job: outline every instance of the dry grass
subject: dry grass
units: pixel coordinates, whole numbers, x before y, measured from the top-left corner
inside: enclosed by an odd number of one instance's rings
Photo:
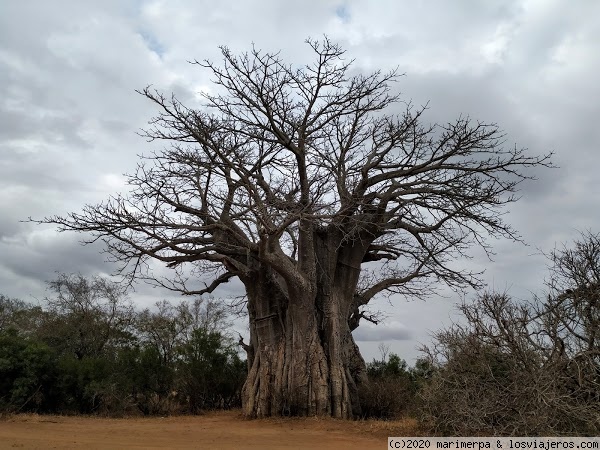
[[[80,449],[113,448],[244,448],[268,449],[295,448],[333,449],[342,448],[367,450],[385,447],[388,436],[419,435],[418,423],[413,419],[348,421],[322,417],[296,418],[273,418],[253,420],[245,419],[240,410],[211,412],[200,416],[188,416],[109,418],[90,416],[62,416],[29,414],[5,415],[0,422],[0,447]]]
[[[249,421],[283,428],[294,427],[299,427],[315,429],[327,429],[331,431],[376,436],[422,436],[424,432],[416,419],[408,417],[400,419],[388,420],[369,419],[361,420],[346,420],[327,417],[275,417],[260,419],[246,419],[238,408],[230,411],[208,411],[199,417],[208,417],[229,418],[233,421]],[[76,415],[72,416],[60,415],[42,415],[33,413],[5,414],[0,414],[0,421],[19,423],[62,423],[67,422],[75,418],[91,420],[105,420],[117,422],[126,421],[166,421],[170,422],[183,421],[188,421],[192,418],[199,416],[173,416],[165,417],[155,416],[147,417],[133,416],[118,418],[109,418],[91,415]]]
[[[257,421],[285,427],[300,426],[317,429],[327,429],[330,431],[342,432],[350,434],[370,435],[379,437],[396,436],[420,436],[424,433],[416,419],[407,417],[402,419],[386,420],[371,419],[359,420],[349,420],[337,419],[329,417],[316,417],[276,417],[261,419],[256,419]],[[239,419],[246,420],[243,416],[238,411]]]

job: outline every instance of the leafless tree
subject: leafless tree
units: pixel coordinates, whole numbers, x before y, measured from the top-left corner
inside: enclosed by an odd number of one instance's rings
[[[143,342],[155,348],[165,364],[170,364],[174,362],[177,356],[176,349],[191,340],[194,332],[200,330],[206,333],[223,332],[225,338],[233,339],[224,332],[230,324],[225,306],[218,303],[213,299],[196,298],[192,301],[185,301],[174,305],[165,300],[157,302],[152,310],[147,308],[136,315],[136,329]]]
[[[245,287],[250,328],[250,369],[243,396],[245,414],[255,417],[286,413],[303,415],[328,414],[337,417],[353,417],[360,411],[356,386],[365,380],[365,364],[350,333],[368,316],[363,309],[376,295],[395,294],[424,298],[441,283],[456,288],[479,285],[478,274],[458,269],[453,262],[475,244],[490,252],[486,239],[488,235],[520,240],[515,231],[501,219],[502,206],[514,201],[518,184],[529,177],[522,170],[549,163],[549,156],[529,156],[521,149],[504,147],[504,136],[497,126],[462,118],[444,125],[422,125],[423,109],[402,103],[392,87],[399,77],[397,71],[354,75],[342,49],[335,42],[307,40],[315,55],[314,63],[303,67],[286,64],[277,53],[271,54],[254,49],[237,57],[222,46],[223,64],[195,61],[198,66],[212,74],[215,90],[203,93],[204,107],[192,110],[176,99],[147,88],[140,92],[161,110],[144,134],[149,140],[166,140],[171,146],[145,160],[130,178],[131,193],[62,217],[48,217],[42,222],[58,224],[60,229],[91,233],[91,241],[101,239],[127,276],[153,278],[146,263],[153,258],[174,269],[174,278],[158,280],[162,285],[191,294],[207,293],[236,276]],[[191,269],[191,280],[213,276],[201,290],[188,283]]]
[[[463,304],[460,308],[466,319],[466,325],[457,325],[436,334],[436,345],[426,351],[437,370],[431,381],[422,392],[425,418],[441,433],[469,435],[488,433],[511,435],[553,435],[557,434],[596,435],[600,432],[600,343],[597,336],[600,332],[600,235],[586,233],[573,247],[551,252],[551,273],[546,296],[527,303],[513,301],[506,294],[484,293],[472,304]]]
[[[107,344],[113,343],[120,338],[124,332],[128,332],[133,320],[133,306],[126,294],[125,288],[119,284],[99,276],[87,278],[79,274],[59,274],[55,280],[48,282],[49,289],[56,295],[46,299],[49,305],[47,316],[40,330],[41,336],[51,336],[62,341],[62,345],[66,351],[72,351],[77,358],[81,359],[87,356],[99,356]]]

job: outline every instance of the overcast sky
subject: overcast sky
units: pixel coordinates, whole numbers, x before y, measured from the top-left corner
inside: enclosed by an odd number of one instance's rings
[[[134,170],[138,155],[154,149],[135,133],[158,111],[134,91],[149,85],[192,101],[198,91],[211,85],[207,73],[188,63],[189,59],[219,59],[218,45],[228,45],[235,53],[249,49],[252,43],[267,51],[282,50],[282,57],[294,64],[307,63],[310,53],[303,40],[325,34],[345,47],[359,69],[367,71],[397,67],[406,74],[398,86],[407,100],[431,106],[425,120],[432,122],[451,121],[461,114],[500,125],[507,133],[507,144],[528,148],[533,155],[554,151],[557,169],[538,171],[538,181],[522,185],[522,199],[508,208],[506,219],[521,232],[529,247],[505,241],[493,241],[497,255],[492,263],[475,250],[469,267],[485,268],[489,285],[523,299],[542,289],[547,263],[539,253],[576,238],[580,229],[600,232],[600,82],[600,2],[596,0],[560,1],[465,0],[295,1],[162,1],[0,0],[0,294],[32,301],[45,298],[45,281],[55,278],[57,271],[89,275],[110,273],[114,268],[105,263],[99,247],[78,245],[79,235],[56,233],[55,229],[19,221],[80,210],[85,203],[95,203],[126,189],[123,174]],[[391,350],[411,362],[417,356],[416,345],[429,342],[429,333],[451,322],[457,297],[451,295],[422,302],[380,300],[374,307],[384,309],[389,317],[379,328],[363,326],[355,334],[367,360],[378,355],[378,343],[385,340]],[[143,307],[173,295],[140,285],[132,296]]]

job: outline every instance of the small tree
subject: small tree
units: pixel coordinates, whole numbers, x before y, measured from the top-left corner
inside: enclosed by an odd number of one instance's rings
[[[229,325],[228,315],[224,306],[217,303],[212,299],[195,298],[192,302],[182,302],[177,305],[173,305],[165,300],[156,303],[154,310],[146,309],[138,314],[136,320],[136,329],[143,343],[154,348],[167,364],[172,364],[177,356],[177,349],[195,338],[195,332],[200,331],[206,334],[223,332]]]
[[[0,294],[0,332],[6,331],[10,328],[18,328],[19,317],[27,310],[27,305],[23,301],[16,299],[12,299]]]
[[[138,314],[136,320],[136,330],[140,342],[139,365],[142,370],[135,373],[136,394],[138,407],[146,414],[169,411],[172,405],[178,401],[187,410],[195,413],[204,408],[213,408],[222,404],[214,399],[224,397],[224,385],[232,379],[225,376],[230,366],[232,339],[222,332],[229,324],[226,309],[212,299],[197,298],[192,301],[184,301],[176,305],[163,301],[157,303],[154,309],[145,309]],[[192,386],[197,387],[199,392],[192,392]],[[239,390],[239,379],[234,387]],[[173,398],[173,393],[177,393],[177,399]],[[229,392],[225,394],[229,400]]]
[[[548,164],[548,157],[527,156],[520,148],[503,148],[504,136],[497,126],[462,118],[440,126],[421,123],[425,108],[408,107],[398,114],[400,96],[392,89],[399,77],[396,71],[354,75],[341,47],[327,40],[307,42],[314,52],[314,62],[304,67],[285,63],[279,55],[253,50],[238,57],[222,46],[222,66],[208,61],[195,63],[212,74],[216,89],[203,93],[204,105],[198,110],[182,104],[178,99],[147,88],[140,92],[161,110],[144,135],[151,140],[166,140],[172,146],[148,158],[129,179],[132,193],[63,217],[49,217],[42,222],[58,224],[60,229],[91,233],[90,241],[102,239],[126,276],[153,280],[169,288],[192,294],[208,293],[236,276],[245,287],[250,332],[248,377],[243,394],[245,414],[253,417],[280,414],[353,416],[361,413],[357,386],[366,380],[365,365],[351,334],[367,316],[364,309],[376,295],[394,294],[424,298],[442,283],[458,289],[479,284],[478,273],[457,269],[453,262],[475,244],[487,250],[486,235],[520,240],[515,231],[502,220],[501,208],[512,201],[527,168]],[[157,259],[175,271],[171,279],[157,279],[149,270],[148,259]],[[206,287],[197,288],[187,282],[190,276],[206,279]]]
[[[120,338],[124,337],[128,331],[133,319],[133,307],[124,290],[120,285],[101,277],[86,278],[80,274],[59,274],[57,279],[48,283],[50,289],[57,295],[47,299],[48,305],[48,313],[40,330],[41,337],[49,341],[51,345],[73,355],[79,360],[88,357],[98,357],[103,353],[107,345],[117,345]]]

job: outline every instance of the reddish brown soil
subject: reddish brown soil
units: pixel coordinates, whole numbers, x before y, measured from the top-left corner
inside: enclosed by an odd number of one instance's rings
[[[224,449],[289,449],[293,448],[316,449],[386,449],[388,436],[417,435],[415,422],[409,420],[388,422],[376,421],[345,421],[323,418],[247,420],[237,411],[211,413],[201,416],[184,416],[161,418],[134,418],[116,419],[85,417],[18,415],[0,420],[0,448],[53,449],[69,449],[80,448],[91,449],[168,448],[185,449],[189,448]]]

